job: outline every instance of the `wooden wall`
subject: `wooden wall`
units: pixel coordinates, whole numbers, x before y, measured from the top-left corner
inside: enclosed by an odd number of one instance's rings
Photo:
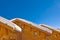
[[[22,40],[21,37],[21,33],[15,30],[6,24],[4,24],[0,22],[0,40]]]
[[[51,37],[52,40],[60,40],[60,32],[50,28],[51,27],[43,26],[45,25],[41,25],[39,26],[45,27],[53,31]]]
[[[28,24],[24,22],[17,19],[18,20],[14,20],[13,22],[22,28],[22,40],[51,40],[51,35],[50,37],[51,34],[42,30],[41,29],[37,28],[34,26],[30,24]]]

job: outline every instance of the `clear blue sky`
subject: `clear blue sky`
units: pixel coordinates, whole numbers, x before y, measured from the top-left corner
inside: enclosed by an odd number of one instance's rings
[[[0,16],[2,16],[6,18],[11,19],[16,17],[25,19],[33,22],[39,24],[45,24],[55,27],[59,27],[60,29],[60,0],[0,0]]]

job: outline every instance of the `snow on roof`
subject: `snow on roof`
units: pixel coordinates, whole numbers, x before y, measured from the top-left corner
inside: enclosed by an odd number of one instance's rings
[[[12,22],[0,16],[0,22],[1,22],[8,25],[9,26],[18,31],[21,31],[21,28]]]
[[[60,32],[60,30],[56,28],[54,28],[50,26],[44,24],[40,24],[40,27],[42,25],[52,29],[56,31]]]
[[[17,18],[10,20],[13,21],[17,19],[21,21],[25,22],[32,25],[36,27],[49,33],[52,33],[52,30],[49,29],[41,26],[38,26],[38,25],[26,20],[20,18]]]

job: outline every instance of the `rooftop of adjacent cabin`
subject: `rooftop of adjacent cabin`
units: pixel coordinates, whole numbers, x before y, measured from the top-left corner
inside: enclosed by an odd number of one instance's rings
[[[29,24],[38,28],[42,30],[47,32],[52,33],[52,30],[49,29],[41,26],[39,26],[36,24],[24,19],[18,18],[14,18],[16,19],[13,19],[10,21],[19,20]]]
[[[12,22],[12,21],[16,20],[16,19],[24,22],[36,27],[47,32],[52,33],[52,31],[53,30],[47,29],[50,28],[59,32],[60,32],[60,30],[46,25],[44,24],[42,24],[38,25],[27,20],[19,18],[17,18],[10,20],[4,18],[0,16],[0,22],[1,22],[8,25],[9,26],[18,31],[22,31],[22,30],[19,26]],[[45,27],[42,26],[46,26],[46,27]],[[46,28],[47,27],[48,27],[48,28]]]
[[[39,24],[38,26],[46,27],[46,28],[54,30],[60,32],[60,30],[57,28],[52,27],[44,24]]]
[[[1,22],[8,25],[9,26],[18,31],[19,31],[23,30],[17,25],[7,19],[0,16],[0,22]]]

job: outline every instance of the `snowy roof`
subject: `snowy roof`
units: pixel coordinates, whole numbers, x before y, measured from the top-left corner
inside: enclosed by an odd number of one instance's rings
[[[38,26],[38,25],[26,20],[20,18],[17,18],[10,20],[13,21],[17,19],[21,21],[25,22],[29,24],[31,24],[31,25],[36,27],[49,33],[52,33],[52,30],[49,29],[41,26]]]
[[[9,26],[18,31],[21,31],[21,28],[12,22],[0,16],[0,22],[1,22],[8,25]]]
[[[54,28],[50,26],[44,24],[40,24],[40,27],[42,25],[52,29],[56,31],[60,32],[60,30],[56,28]]]

